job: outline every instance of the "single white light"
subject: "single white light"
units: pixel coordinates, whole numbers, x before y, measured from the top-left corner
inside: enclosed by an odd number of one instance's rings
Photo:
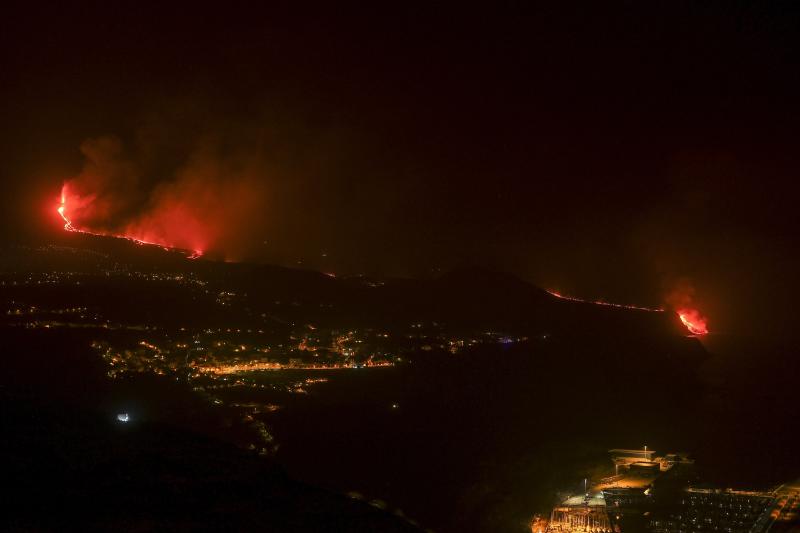
[[[128,413],[118,413],[116,419],[120,422],[126,423],[130,420]]]

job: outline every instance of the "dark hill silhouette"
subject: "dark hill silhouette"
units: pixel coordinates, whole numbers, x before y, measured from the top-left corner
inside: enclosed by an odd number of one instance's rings
[[[28,403],[3,394],[0,399],[4,431],[3,456],[12,459],[5,470],[4,523],[10,530],[35,531],[91,530],[96,531],[272,531],[291,532],[326,531],[393,532],[418,531],[411,524],[367,504],[290,480],[279,467],[229,446],[197,435],[151,424],[123,427],[93,413],[60,408],[39,401]]]
[[[67,233],[62,240],[63,246],[20,248],[6,251],[0,261],[0,271],[32,271],[67,270],[77,272],[96,273],[121,267],[144,272],[192,273],[220,288],[230,289],[247,296],[247,305],[255,311],[274,314],[276,305],[282,306],[280,314],[287,322],[310,322],[343,327],[391,327],[419,322],[438,322],[454,330],[490,329],[523,335],[550,334],[595,334],[602,331],[612,331],[620,335],[685,335],[685,331],[673,313],[658,313],[601,306],[557,299],[543,290],[512,275],[476,268],[460,268],[433,279],[385,279],[376,283],[362,278],[336,278],[314,271],[251,263],[229,263],[204,259],[190,260],[180,253],[167,251],[155,246],[141,246],[122,239]],[[180,312],[183,317],[191,312]]]

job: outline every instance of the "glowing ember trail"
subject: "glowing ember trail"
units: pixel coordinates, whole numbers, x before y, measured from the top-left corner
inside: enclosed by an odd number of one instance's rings
[[[682,309],[678,311],[678,315],[681,321],[692,334],[701,336],[702,335],[706,335],[708,332],[706,319],[704,318],[695,310]]]
[[[600,300],[591,301],[569,296],[563,295],[555,291],[546,289],[546,292],[557,298],[565,300],[596,305],[635,310],[653,312],[663,312],[664,308],[651,308],[626,304],[613,303]]]
[[[701,316],[697,310],[683,308],[676,311],[677,314],[681,321],[691,334],[700,336],[708,334],[707,324],[707,320]],[[564,295],[552,290],[546,290],[546,292],[559,299],[589,304],[651,312],[665,312],[664,308],[651,308],[626,304],[619,304],[599,300],[591,301]]]
[[[165,245],[161,243],[152,242],[126,235],[91,231],[79,228],[74,225],[68,214],[68,207],[67,200],[68,198],[66,182],[62,187],[60,202],[57,211],[64,222],[64,229],[67,231],[97,236],[120,238],[128,240],[138,245],[146,245],[157,246],[166,251],[172,251],[181,253],[187,256],[188,259],[196,259],[203,255],[203,250],[189,250]]]

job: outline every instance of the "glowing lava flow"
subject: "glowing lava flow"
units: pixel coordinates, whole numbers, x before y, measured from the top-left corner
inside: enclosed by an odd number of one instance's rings
[[[138,245],[146,245],[157,246],[166,251],[172,251],[179,252],[187,256],[188,259],[197,259],[203,255],[203,250],[188,250],[167,246],[161,243],[151,242],[128,236],[109,233],[92,232],[84,229],[80,229],[75,226],[67,215],[67,204],[66,183],[62,188],[60,202],[57,211],[64,222],[64,229],[67,231],[97,236],[120,238],[128,240]]]
[[[692,334],[700,336],[708,333],[706,320],[695,310],[689,310],[683,309],[678,311],[678,315],[681,321]]]
[[[690,309],[679,309],[676,312],[681,321],[691,334],[699,336],[708,334],[707,323],[706,319],[702,317],[698,311]],[[564,295],[552,290],[546,290],[546,292],[559,299],[589,304],[651,312],[664,312],[664,308],[651,308],[633,305],[612,303],[599,300],[591,301]]]
[[[626,304],[613,303],[600,300],[588,301],[590,300],[585,300],[574,297],[563,295],[555,291],[546,289],[546,292],[557,298],[565,300],[596,305],[635,310],[653,312],[663,312],[664,308],[651,308]]]
[[[66,205],[66,201],[65,188],[62,188],[61,198],[61,202],[57,210],[57,211],[64,221],[65,222],[64,229],[68,231],[77,231],[72,225],[65,213]]]

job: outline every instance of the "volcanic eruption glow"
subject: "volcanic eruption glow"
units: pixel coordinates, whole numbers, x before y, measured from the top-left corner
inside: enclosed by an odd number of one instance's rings
[[[688,308],[681,308],[676,311],[677,315],[688,331],[694,335],[702,336],[708,334],[707,321],[697,310]],[[625,304],[613,303],[601,300],[586,300],[575,297],[565,295],[553,290],[546,290],[546,292],[559,299],[576,302],[617,308],[653,312],[662,312],[666,310],[662,308],[654,308]]]
[[[669,304],[671,308],[675,310],[681,322],[688,330],[692,335],[701,336],[708,334],[707,319],[701,314],[695,301],[696,288],[689,278],[681,278],[671,282],[671,288],[666,296],[666,300]]]
[[[252,154],[246,149],[211,140],[189,142],[177,155],[145,136],[130,149],[126,149],[121,140],[111,135],[86,140],[79,146],[85,162],[78,173],[64,182],[57,210],[67,231],[126,239],[138,244],[154,245],[195,258],[212,251],[214,255],[229,260],[236,260],[247,255],[263,241],[260,231],[267,212],[265,178],[270,169],[258,149]]]
[[[66,183],[62,188],[61,197],[61,201],[57,211],[64,221],[64,229],[68,231],[75,231],[70,221],[65,213],[66,207],[66,196],[65,192],[66,188]]]
[[[682,309],[677,311],[680,319],[690,332],[695,335],[706,335],[708,332],[706,319],[701,316],[698,311],[691,309]]]
[[[64,183],[62,187],[59,205],[57,211],[64,222],[64,229],[71,232],[82,233],[90,235],[112,237],[125,239],[140,245],[150,245],[157,246],[167,251],[175,251],[183,253],[190,259],[195,259],[203,255],[203,249],[188,250],[172,246],[157,240],[149,240],[126,234],[120,234],[109,232],[99,232],[77,227],[70,218],[70,210],[68,183]]]

